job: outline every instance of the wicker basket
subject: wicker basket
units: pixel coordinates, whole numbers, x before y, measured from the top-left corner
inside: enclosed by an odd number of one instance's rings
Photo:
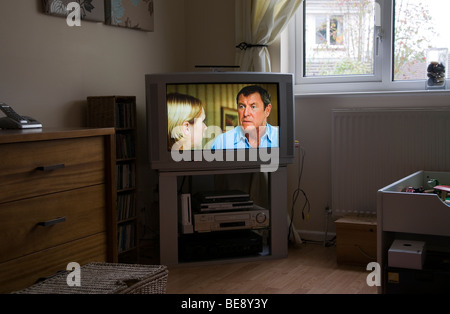
[[[69,286],[67,283],[67,277],[70,272],[62,272],[58,273],[52,277],[19,291],[13,292],[16,294],[165,294],[168,275],[167,267],[162,265],[119,264],[111,263],[90,263],[81,267],[81,286]]]

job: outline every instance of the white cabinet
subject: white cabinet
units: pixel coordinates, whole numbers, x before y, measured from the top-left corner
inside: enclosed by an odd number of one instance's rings
[[[431,255],[434,251],[444,254],[450,253],[450,206],[443,201],[437,194],[431,193],[413,193],[405,192],[405,189],[410,187],[430,189],[427,182],[431,179],[437,179],[441,185],[450,185],[450,172],[442,172],[419,171],[402,179],[379,190],[377,196],[377,219],[378,223],[377,242],[377,260],[381,267],[382,273],[382,285],[379,290],[380,293],[385,293],[388,282],[387,270],[388,262],[388,251],[392,243],[396,239],[402,239],[426,241],[427,255]],[[427,256],[425,260],[426,264]]]

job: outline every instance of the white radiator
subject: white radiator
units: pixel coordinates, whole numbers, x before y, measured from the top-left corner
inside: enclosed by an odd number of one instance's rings
[[[332,112],[332,208],[334,215],[341,215],[351,213],[376,213],[376,194],[379,189],[419,170],[432,171],[450,171],[450,107],[444,108],[420,108],[411,109],[407,108],[385,109],[337,109]]]

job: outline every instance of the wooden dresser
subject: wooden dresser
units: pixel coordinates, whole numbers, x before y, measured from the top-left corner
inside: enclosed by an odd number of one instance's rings
[[[0,293],[7,293],[28,287],[41,278],[47,277],[65,269],[70,262],[76,262],[83,265],[89,262],[116,262],[117,255],[115,217],[115,183],[114,167],[115,161],[115,134],[113,128],[90,129],[45,129],[0,130]]]

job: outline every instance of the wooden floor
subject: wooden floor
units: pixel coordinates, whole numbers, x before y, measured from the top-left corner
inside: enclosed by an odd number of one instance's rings
[[[366,279],[369,273],[364,267],[357,266],[337,265],[336,260],[336,246],[326,247],[321,244],[309,243],[304,243],[299,245],[290,247],[287,258],[252,262],[243,262],[201,266],[177,265],[168,267],[169,271],[167,289],[167,294],[377,294],[377,288],[367,286]]]

